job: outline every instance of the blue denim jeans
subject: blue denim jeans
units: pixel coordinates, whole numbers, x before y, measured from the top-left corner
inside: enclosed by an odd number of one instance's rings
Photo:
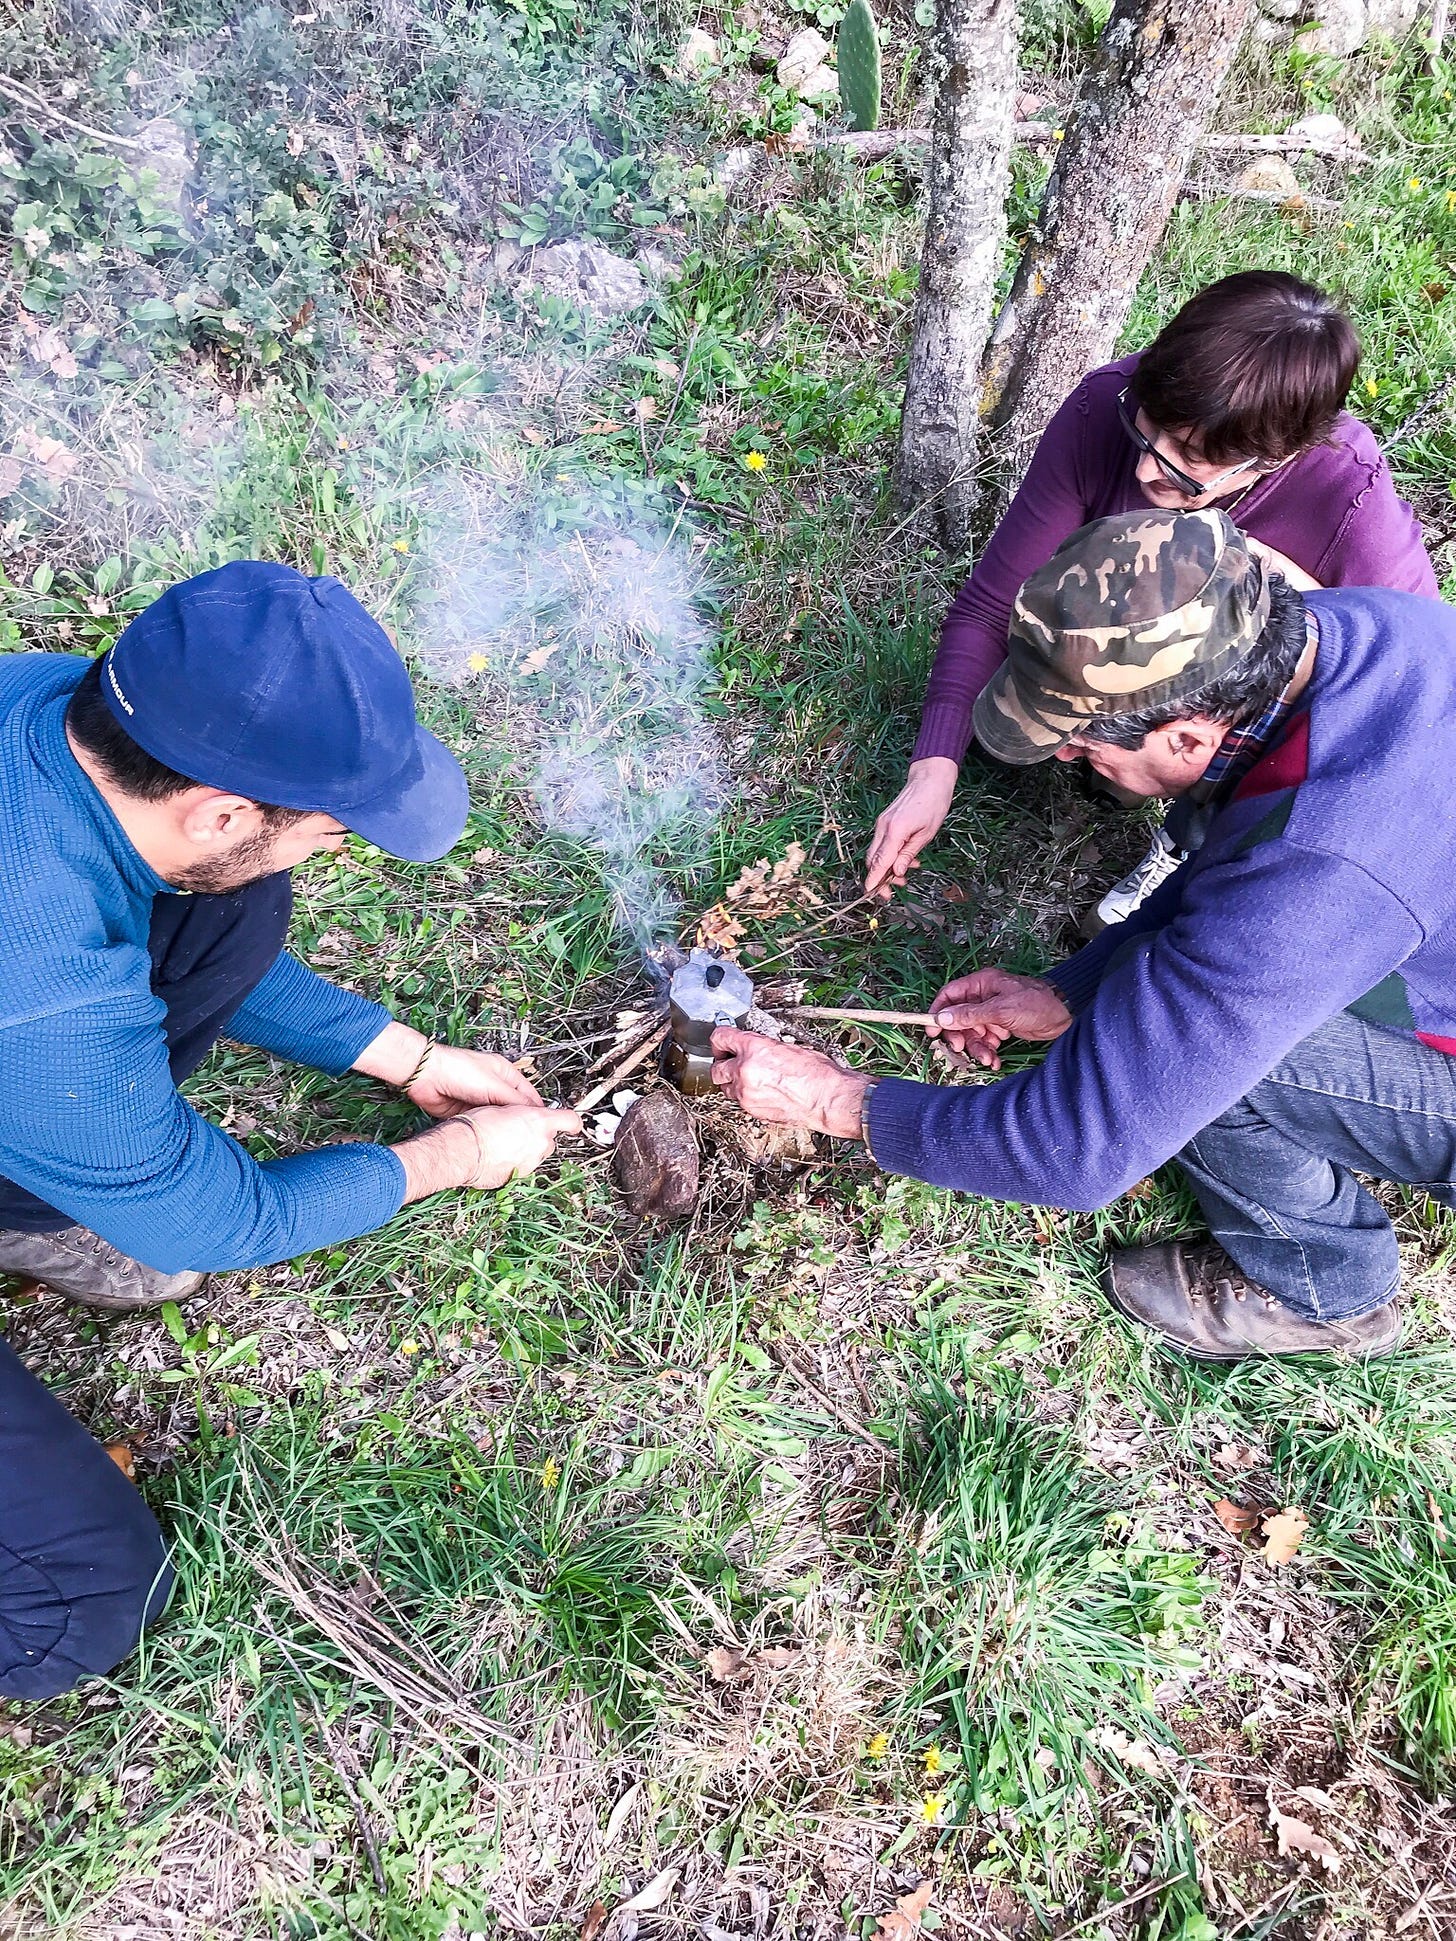
[[[1396,1292],[1399,1276],[1398,1249],[1390,1220],[1351,1169],[1390,1181],[1419,1185],[1450,1206],[1456,1177],[1456,1059],[1344,1012],[1304,1040],[1238,1103],[1200,1132],[1179,1155],[1214,1236],[1245,1273],[1307,1319],[1354,1318],[1380,1306]]]

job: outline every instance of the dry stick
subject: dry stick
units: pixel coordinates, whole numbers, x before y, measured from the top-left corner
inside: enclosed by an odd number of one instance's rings
[[[28,112],[37,113],[75,132],[106,144],[130,150],[145,152],[147,145],[143,142],[93,128],[68,116],[20,84],[0,78],[0,95]]]
[[[640,1066],[667,1034],[670,1025],[664,1022],[591,1091],[575,1102],[571,1109],[579,1113],[593,1109],[626,1077]]]
[[[871,903],[879,905],[881,901],[877,893],[866,893],[853,901],[828,914],[823,918],[782,940],[778,950],[761,959],[756,960],[752,967],[753,976],[757,976],[765,965],[773,962],[787,954],[795,945],[840,919]]]
[[[1120,1913],[1131,1906],[1184,1881],[1188,1876],[1186,1870],[1178,1874],[1147,1885],[1121,1900],[1076,1923],[1073,1927],[1064,1929],[1055,1941],[1070,1941],[1070,1937],[1084,1932],[1095,1925],[1103,1924],[1109,1915]]]
[[[590,1077],[607,1065],[614,1057],[636,1050],[645,1037],[660,1024],[660,1016],[655,1014],[638,1030],[616,1031],[612,1035],[616,1041],[606,1052],[599,1055],[585,1070],[584,1076]]]
[[[929,1026],[937,1021],[932,1013],[863,1008],[798,1005],[780,1008],[785,1020],[791,1023],[798,1017],[876,1024]]]

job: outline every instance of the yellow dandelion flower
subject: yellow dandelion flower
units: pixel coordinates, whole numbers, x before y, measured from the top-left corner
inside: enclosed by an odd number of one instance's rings
[[[561,1473],[559,1465],[554,1457],[548,1457],[542,1468],[540,1475],[540,1481],[543,1491],[549,1491],[555,1488],[560,1480]]]
[[[927,1775],[934,1776],[940,1773],[944,1768],[944,1761],[940,1749],[933,1745],[925,1751],[923,1758],[924,1769]]]
[[[1408,179],[1407,188],[1412,192],[1418,192],[1423,186],[1422,179],[1414,175]]]
[[[933,1826],[939,1823],[947,1803],[946,1796],[942,1794],[933,1794],[924,1798],[921,1804],[921,1817],[926,1826]]]
[[[336,442],[337,448],[342,451],[346,451],[350,449],[350,441],[347,437],[339,436]]]
[[[766,468],[768,461],[766,455],[762,451],[752,450],[744,455],[742,461],[743,467],[749,471],[756,473],[761,472]]]
[[[869,1740],[865,1748],[865,1753],[868,1758],[876,1760],[884,1758],[890,1749],[890,1739],[888,1733],[880,1731]]]
[[[1065,139],[1065,130],[1059,127],[1052,130],[1052,140],[1059,142]]]
[[[420,1349],[420,1345],[416,1340],[410,1339],[401,1344],[400,1351],[403,1356],[410,1357],[417,1355]]]
[[[1378,392],[1378,380],[1372,376],[1366,379],[1364,388],[1368,396],[1374,398]]]
[[[479,673],[484,672],[488,664],[487,656],[481,652],[471,653],[468,659],[468,667],[472,672]]]
[[[407,538],[401,537],[392,542],[393,546],[393,550],[401,554],[407,554],[410,550],[410,543]]]
[[[1448,212],[1456,209],[1456,189],[1448,189],[1445,193],[1445,205]]]

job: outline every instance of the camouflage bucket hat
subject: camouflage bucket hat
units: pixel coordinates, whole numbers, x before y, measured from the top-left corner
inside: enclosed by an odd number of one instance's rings
[[[981,693],[974,706],[975,735],[990,755],[1023,766],[1048,759],[1093,718],[1177,702],[1230,672],[1252,650],[1269,616],[1269,593],[1263,564],[1249,552],[1239,531],[1222,511],[1210,508],[1183,512],[1150,510],[1100,518],[1069,536],[1047,565],[1024,582],[1013,609],[1006,664]]]

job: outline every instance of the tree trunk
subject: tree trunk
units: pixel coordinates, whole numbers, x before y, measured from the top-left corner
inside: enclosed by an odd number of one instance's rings
[[[982,413],[999,432],[1008,478],[1018,480],[1049,417],[1087,371],[1110,359],[1144,267],[1160,238],[1241,37],[1252,0],[1118,0],[1078,93],[1051,178],[986,354]]]
[[[980,367],[1004,242],[1016,73],[1016,0],[938,0],[931,50],[937,93],[928,169],[929,202],[895,479],[902,505],[924,506],[943,544],[957,553],[967,546],[974,487]]]

